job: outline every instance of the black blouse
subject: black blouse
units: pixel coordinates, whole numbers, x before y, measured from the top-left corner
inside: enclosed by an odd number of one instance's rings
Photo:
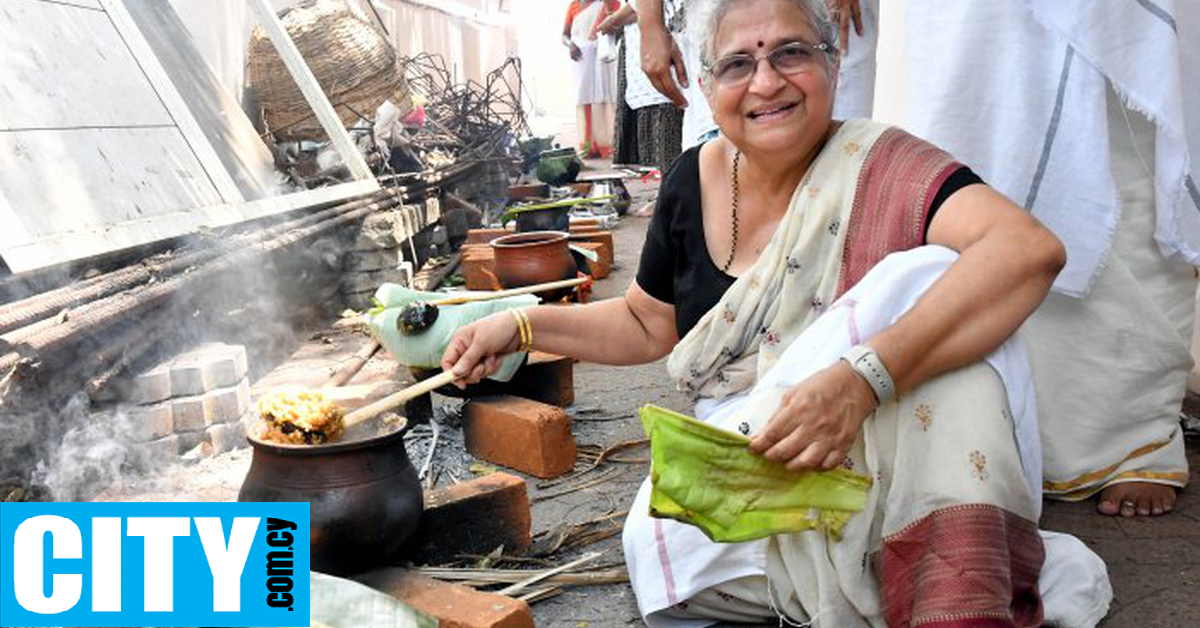
[[[680,337],[686,335],[706,312],[716,305],[737,278],[720,271],[709,255],[702,220],[699,174],[699,145],[682,153],[666,174],[660,188],[656,209],[651,221],[641,255],[637,277],[638,285],[655,299],[675,305],[676,326]],[[969,167],[962,166],[949,176],[934,196],[926,222],[926,229],[940,206],[955,192],[964,187],[982,181]]]

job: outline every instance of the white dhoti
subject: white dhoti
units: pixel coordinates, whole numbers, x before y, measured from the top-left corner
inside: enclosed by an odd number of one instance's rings
[[[988,184],[1027,209],[1063,241],[1069,259],[1051,294],[1026,325],[1037,388],[1048,496],[1080,500],[1114,482],[1143,481],[1180,486],[1188,479],[1178,415],[1186,384],[1196,281],[1191,264],[1200,263],[1200,82],[1193,80],[1200,68],[1200,13],[1182,3],[1009,0],[963,0],[952,3],[910,0],[905,8],[908,33],[922,33],[922,45],[908,47],[908,123],[913,132],[943,147],[980,174]]]
[[[1111,168],[1121,202],[1119,222],[1108,257],[1088,295],[1081,300],[1052,293],[1027,323],[1031,361],[1036,381],[1044,447],[1045,489],[1048,495],[1068,499],[1084,499],[1111,483],[1139,481],[1182,487],[1188,480],[1188,468],[1178,416],[1192,362],[1190,351],[1197,281],[1194,267],[1178,258],[1165,258],[1154,241],[1154,126],[1141,114],[1124,108],[1110,91],[1108,111]]]

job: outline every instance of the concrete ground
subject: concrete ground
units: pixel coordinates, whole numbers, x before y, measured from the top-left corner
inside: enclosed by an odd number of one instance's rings
[[[1076,534],[1107,561],[1116,596],[1104,628],[1179,628],[1200,626],[1200,605],[1192,601],[1200,575],[1200,502],[1194,489],[1183,494],[1173,514],[1153,519],[1121,520],[1094,514],[1094,502],[1046,504],[1043,528]],[[621,369],[581,363],[574,368],[576,401],[572,408],[574,436],[581,449],[599,450],[644,438],[636,413],[640,406],[651,403],[688,413],[691,404],[670,384],[662,362]],[[532,507],[532,531],[543,538],[576,524],[602,519],[594,528],[616,532],[648,468],[648,448],[641,446],[628,450],[593,470],[569,479],[544,482],[526,475]],[[532,608],[538,627],[601,628],[642,625],[629,584],[566,588],[562,594],[534,603]],[[128,486],[137,499],[167,501],[185,496],[193,500],[233,501],[250,462],[249,451],[243,449],[188,467],[180,467],[166,479],[147,480],[148,487]],[[365,339],[351,333],[315,333],[288,361],[255,385],[260,391],[274,382],[318,385],[359,349]],[[614,231],[616,265],[611,276],[595,285],[595,298],[618,297],[633,279],[649,219],[631,215],[625,217]],[[438,486],[472,476],[480,465],[464,450],[461,428],[443,429],[434,465]],[[552,564],[562,564],[592,550],[604,552],[591,566],[623,567],[619,535],[552,557]],[[408,376],[391,360],[382,355],[369,363],[352,383],[404,381]],[[407,439],[409,456],[415,462],[424,460],[430,439],[425,435]],[[653,195],[653,187],[633,182],[634,209]],[[1200,469],[1200,441],[1187,443],[1193,470]],[[436,403],[453,407],[459,401],[436,397]]]
[[[1182,495],[1173,514],[1157,518],[1127,520],[1096,515],[1094,500],[1080,503],[1047,502],[1042,528],[1070,533],[1080,538],[1107,561],[1115,596],[1104,628],[1179,628],[1200,626],[1200,608],[1194,591],[1200,582],[1200,501],[1193,490]],[[604,447],[643,437],[635,412],[641,405],[651,403],[683,411],[690,410],[686,397],[672,389],[661,362],[637,367],[617,368],[578,363],[575,368],[576,420],[574,427],[577,442]],[[530,478],[535,533],[566,523],[577,523],[627,509],[648,468],[648,463],[608,464],[588,476],[604,479],[591,488],[548,499],[539,499],[539,495],[553,495],[589,477],[563,485],[540,488],[536,479]],[[569,589],[561,595],[534,604],[533,609],[538,626],[603,627],[642,625],[629,585],[610,585]],[[617,268],[608,279],[596,284],[597,298],[619,296],[633,278],[649,218],[627,216],[614,232]],[[604,549],[603,563],[621,564],[622,558],[618,536],[580,550]],[[1194,479],[1200,466],[1200,442],[1190,441],[1188,448]],[[635,198],[647,198],[653,190],[634,184]],[[629,455],[644,459],[649,453],[642,447]]]

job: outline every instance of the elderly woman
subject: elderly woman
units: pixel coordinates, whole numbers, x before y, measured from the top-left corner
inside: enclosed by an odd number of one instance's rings
[[[846,466],[874,479],[866,509],[852,517],[837,542],[816,530],[735,544],[714,544],[685,523],[647,518],[644,486],[625,527],[625,550],[641,611],[650,625],[707,625],[714,620],[757,621],[781,617],[828,626],[1037,626],[1043,618],[1038,583],[1044,550],[1037,529],[1039,468],[1031,472],[1016,440],[1005,384],[985,358],[1005,342],[1042,300],[1065,261],[1063,247],[1047,230],[940,150],[901,131],[865,120],[834,121],[831,117],[838,65],[837,36],[822,0],[708,0],[689,6],[689,31],[700,40],[705,70],[701,80],[722,135],[683,154],[665,178],[635,281],[623,297],[574,308],[544,307],[488,317],[457,332],[442,361],[469,382],[488,375],[504,353],[531,348],[613,365],[646,363],[670,354],[668,373],[699,400],[696,413],[703,421],[719,403],[749,391],[759,379],[796,380],[754,433],[750,449],[795,471]],[[904,313],[862,336],[843,358],[805,377],[790,377],[788,348],[833,311],[837,301],[886,256],[928,244],[954,258]]]

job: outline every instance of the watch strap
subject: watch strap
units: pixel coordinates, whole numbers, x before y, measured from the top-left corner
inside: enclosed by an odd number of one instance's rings
[[[847,362],[852,369],[871,387],[880,406],[895,399],[895,384],[890,374],[875,350],[868,345],[860,344],[853,347],[843,355],[841,359]]]

